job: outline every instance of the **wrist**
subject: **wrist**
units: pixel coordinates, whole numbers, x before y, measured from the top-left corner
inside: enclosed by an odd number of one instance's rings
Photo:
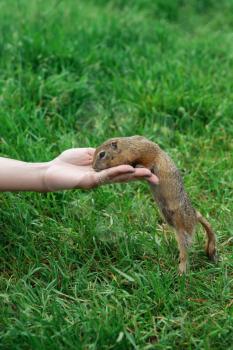
[[[53,179],[54,168],[53,165],[53,161],[49,161],[49,162],[38,164],[38,171],[40,175],[40,184],[42,188],[42,191],[40,192],[52,192],[56,190],[52,185]]]
[[[46,175],[49,168],[50,162],[45,162],[41,163],[26,163],[27,168],[28,166],[29,176],[28,187],[30,187],[26,190],[30,191],[43,192],[49,192],[49,189],[46,182]]]

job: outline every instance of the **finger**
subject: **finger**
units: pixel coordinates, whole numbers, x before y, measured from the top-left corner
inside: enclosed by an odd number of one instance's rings
[[[136,172],[136,171],[133,173],[126,173],[118,175],[111,179],[105,180],[106,181],[101,183],[114,183],[125,182],[141,180],[146,180],[152,184],[157,185],[159,182],[158,178],[147,169],[143,168],[145,169],[140,169],[141,171]]]
[[[91,157],[89,153],[88,154],[89,150],[88,148],[73,148],[63,151],[57,158],[57,159],[74,164],[79,164],[80,160],[80,159],[84,159],[88,158],[89,159]]]
[[[72,148],[64,151],[63,154],[67,153],[76,154],[85,153],[92,155],[94,154],[95,150],[95,148],[90,148],[85,147],[81,148]]]
[[[87,156],[86,165],[88,165],[92,164],[95,151],[95,148],[88,148],[87,151]]]
[[[96,149],[94,148],[87,148],[87,151],[90,156],[93,156],[95,152]]]
[[[88,165],[92,164],[93,160],[94,152],[95,154],[95,149],[93,148],[75,148],[77,149],[73,149],[73,158],[76,154],[77,156],[77,158],[74,164],[81,165]],[[80,156],[84,157],[83,158],[81,162]],[[80,153],[81,151],[81,155]]]
[[[119,175],[129,173],[135,173],[135,169],[132,166],[128,165],[120,165],[118,166],[106,169],[100,172],[101,174],[102,172],[102,176],[106,177],[107,179],[111,179]]]
[[[100,184],[98,185],[109,183],[113,181],[111,180],[118,176],[125,174],[131,174],[135,172],[135,169],[132,167],[128,165],[120,165],[120,166],[109,168],[96,173],[95,174],[97,185]]]
[[[151,184],[158,184],[159,182],[159,180],[156,175],[155,175],[148,169],[143,167],[141,168],[136,168],[134,173],[130,177],[130,181],[131,179],[135,180],[140,179],[144,179],[148,180]],[[126,179],[127,182],[127,178],[128,174],[122,174],[126,177],[122,176],[122,179]],[[117,179],[118,177],[120,175],[117,175]],[[113,181],[115,178],[114,176]]]
[[[147,180],[152,184],[158,184],[159,182],[159,180],[157,176],[152,173],[149,169],[145,168],[136,168],[135,170],[134,177],[139,179],[143,177]]]
[[[107,183],[124,183],[132,181],[140,180],[140,179],[142,180],[143,178],[135,178],[134,174],[130,173],[132,174],[125,174],[119,175],[115,177]]]
[[[144,176],[140,174],[136,176],[134,172],[134,174],[130,173],[132,174],[125,174],[119,175],[115,177],[111,180],[108,182],[112,183],[125,182],[141,180],[149,179],[152,176],[150,175]]]
[[[159,183],[159,179],[156,175],[152,174],[153,175],[147,178],[145,178],[150,184],[154,185],[158,185]]]
[[[141,177],[146,176],[151,176],[152,174],[150,170],[146,168],[142,167],[144,168],[135,168],[135,176]]]

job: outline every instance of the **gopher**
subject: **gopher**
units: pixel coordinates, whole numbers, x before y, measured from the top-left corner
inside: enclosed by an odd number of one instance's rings
[[[216,261],[216,239],[215,234],[209,222],[193,207],[189,198],[184,188],[183,181],[179,171],[173,161],[166,152],[161,149],[158,144],[154,143],[142,136],[133,136],[131,137],[122,137],[109,139],[96,149],[93,161],[93,168],[98,171],[115,166],[126,164],[136,167],[146,167],[159,178],[159,185],[150,184],[151,190],[154,198],[159,208],[162,215],[167,223],[175,229],[179,252],[179,273],[182,274],[186,272],[187,266],[188,254],[187,250],[191,243],[195,228],[198,223],[201,223],[205,230],[207,236],[206,249],[207,256],[212,260]]]

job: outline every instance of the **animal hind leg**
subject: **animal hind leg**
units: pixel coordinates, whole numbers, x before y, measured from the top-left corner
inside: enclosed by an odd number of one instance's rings
[[[179,274],[181,275],[185,273],[186,273],[188,260],[188,247],[190,246],[191,242],[191,235],[188,235],[184,230],[178,229],[180,230],[176,230],[176,237],[178,245],[179,251]]]

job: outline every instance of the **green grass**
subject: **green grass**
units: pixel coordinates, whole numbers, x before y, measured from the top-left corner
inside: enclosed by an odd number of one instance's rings
[[[97,146],[109,137],[141,134],[160,144],[173,158],[183,173],[186,187],[194,204],[211,222],[218,236],[219,263],[213,266],[204,255],[204,236],[200,228],[190,253],[190,271],[186,277],[177,277],[178,253],[174,235],[169,229],[163,229],[158,211],[154,205],[146,184],[138,183],[102,187],[94,190],[44,194],[28,193],[0,193],[0,349],[95,349],[99,350],[110,349],[232,349],[233,339],[233,256],[232,252],[233,170],[233,1],[195,0],[130,0],[42,1],[11,0],[0,2],[0,155],[30,161],[45,161],[51,159],[64,149],[71,147]]]

